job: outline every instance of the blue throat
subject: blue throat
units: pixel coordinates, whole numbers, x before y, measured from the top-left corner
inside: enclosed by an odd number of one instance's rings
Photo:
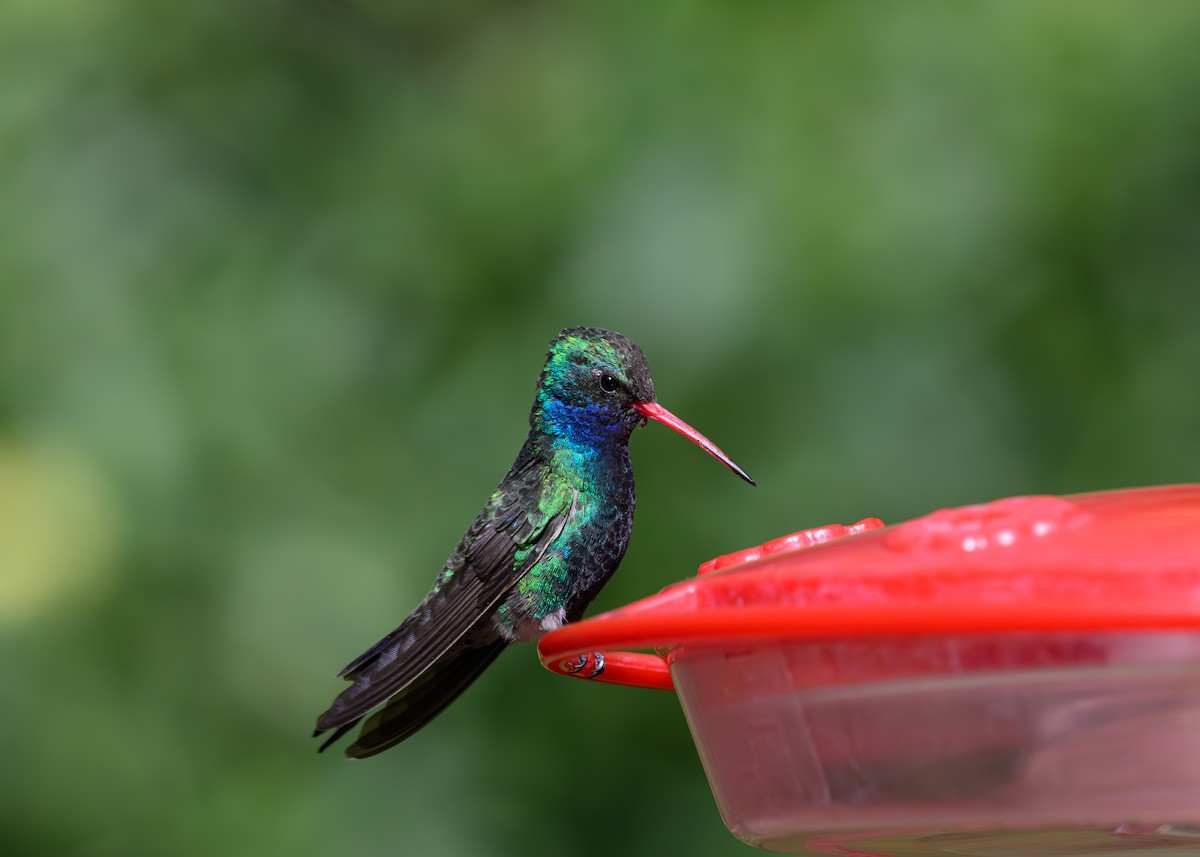
[[[625,447],[626,440],[620,420],[614,422],[612,411],[595,404],[577,406],[568,404],[550,396],[539,396],[539,408],[535,410],[533,428],[549,440],[549,445],[544,451],[557,469],[587,482],[600,478],[610,465],[622,459],[619,455],[614,457],[613,453]]]

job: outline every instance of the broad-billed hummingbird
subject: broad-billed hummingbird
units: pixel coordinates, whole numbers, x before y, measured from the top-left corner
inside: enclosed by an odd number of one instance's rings
[[[551,341],[530,417],[530,430],[516,461],[448,559],[425,598],[402,624],[338,673],[352,683],[317,720],[314,736],[335,730],[319,749],[324,750],[376,708],[345,755],[362,759],[392,747],[426,725],[472,683],[511,642],[531,640],[580,616],[620,564],[630,537],[635,505],[634,478],[627,445],[634,428],[651,418],[683,434],[752,485],[754,481],[706,437],[659,405],[642,350],[625,336],[598,328],[565,329]],[[601,659],[584,659],[594,673],[603,668]]]

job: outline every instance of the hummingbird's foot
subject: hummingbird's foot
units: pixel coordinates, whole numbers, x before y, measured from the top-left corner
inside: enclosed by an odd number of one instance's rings
[[[567,673],[585,678],[596,678],[604,672],[605,666],[604,654],[599,651],[580,655],[575,663],[565,667]]]

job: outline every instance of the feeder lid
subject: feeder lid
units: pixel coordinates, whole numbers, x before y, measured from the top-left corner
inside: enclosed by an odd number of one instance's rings
[[[766,639],[821,639],[897,635],[985,632],[1200,628],[1200,484],[1109,491],[1068,496],[1027,496],[944,510],[890,528],[871,518],[847,528],[836,526],[804,531],[704,563],[698,575],[637,602],[544,635],[538,649],[543,664],[553,671],[586,675],[598,665],[593,655],[602,652],[605,671],[593,677],[603,681],[669,689],[672,683],[664,657],[610,650]]]

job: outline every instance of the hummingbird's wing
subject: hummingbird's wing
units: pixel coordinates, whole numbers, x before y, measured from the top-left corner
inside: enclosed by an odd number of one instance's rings
[[[345,751],[346,758],[365,758],[383,751],[406,739],[429,723],[463,692],[496,658],[507,646],[510,641],[497,635],[492,642],[484,645],[455,645],[434,665],[366,717],[356,739]],[[333,740],[353,728],[356,720],[335,730]]]
[[[496,604],[541,557],[566,524],[576,509],[577,492],[545,467],[540,458],[522,455],[455,549],[425,599],[400,626],[338,673],[353,682],[317,720],[317,734],[336,727],[340,736],[367,712],[404,690],[446,656],[456,644],[490,647],[501,638],[488,624]],[[483,637],[463,640],[477,626]]]

